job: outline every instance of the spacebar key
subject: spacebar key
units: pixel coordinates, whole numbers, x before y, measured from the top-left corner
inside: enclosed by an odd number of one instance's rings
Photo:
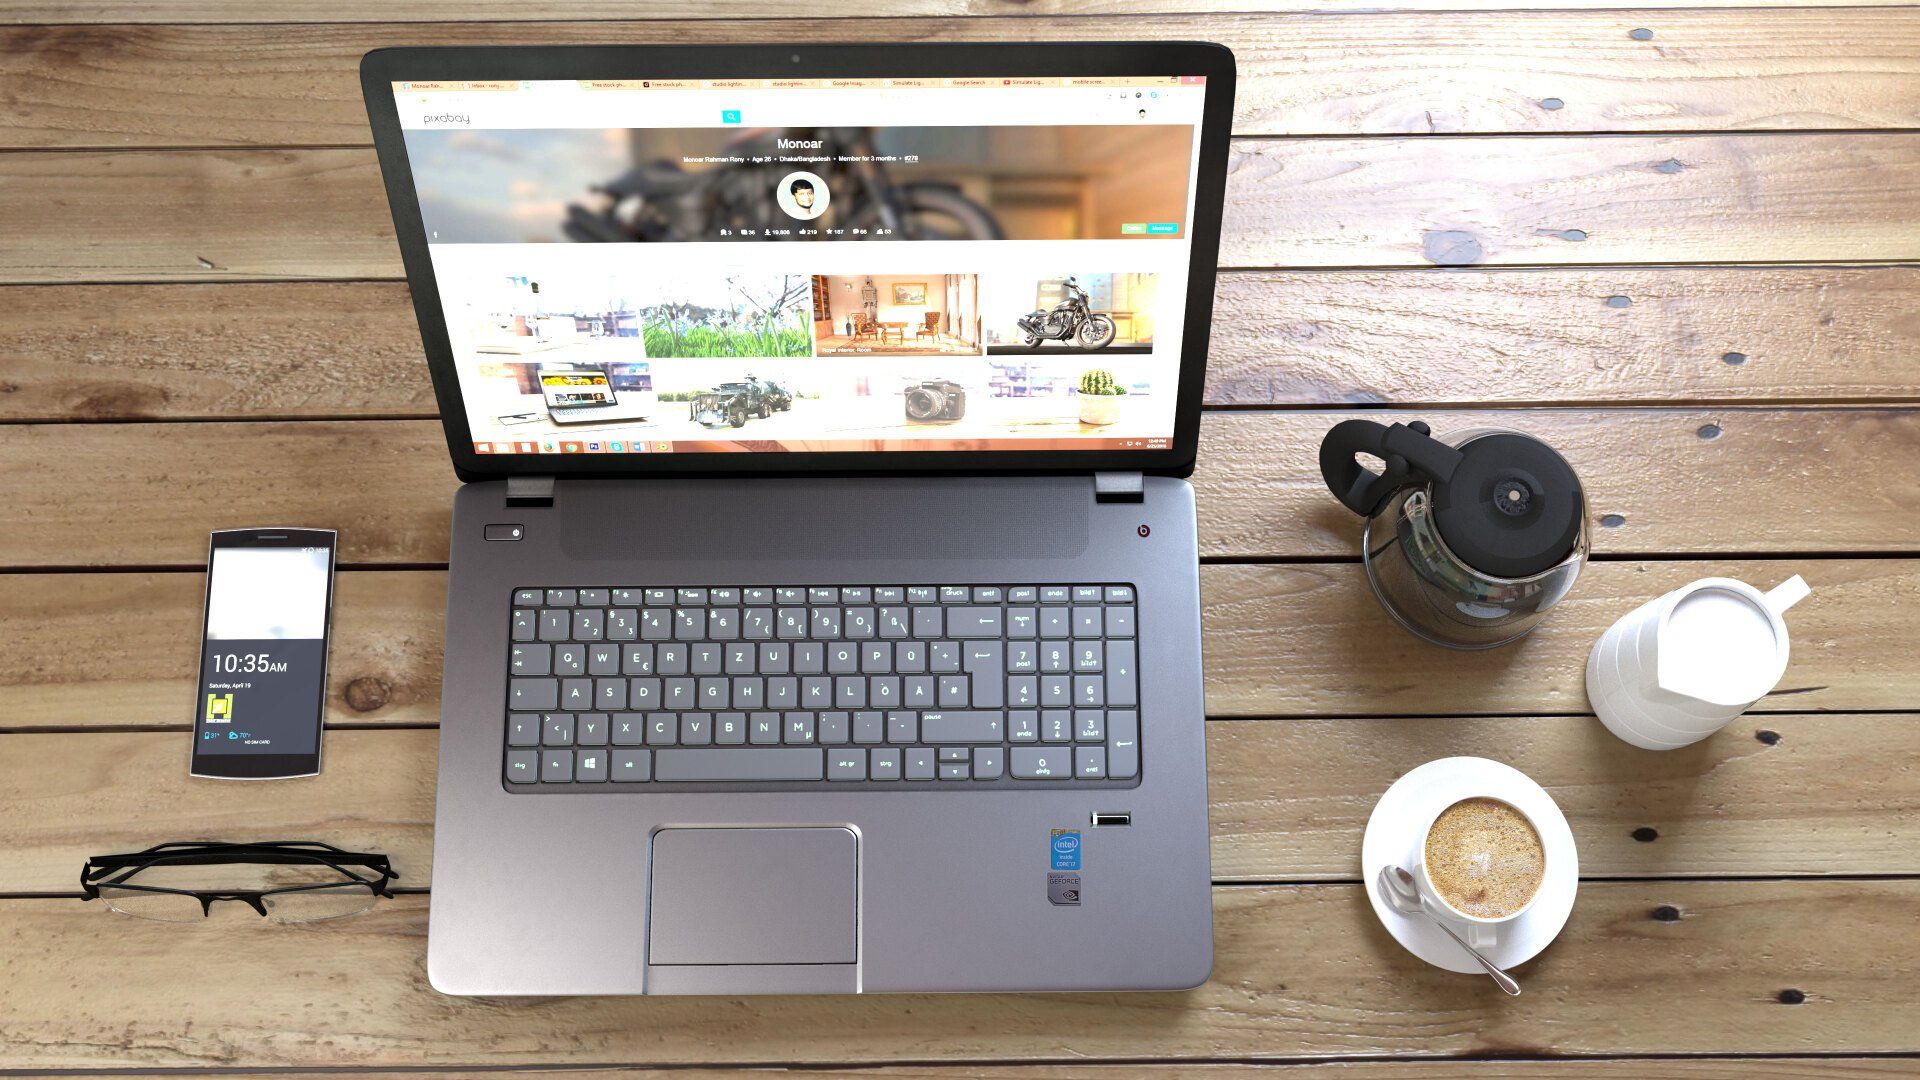
[[[758,749],[660,749],[654,753],[654,781],[735,781],[824,780],[823,750],[819,748],[795,747]]]

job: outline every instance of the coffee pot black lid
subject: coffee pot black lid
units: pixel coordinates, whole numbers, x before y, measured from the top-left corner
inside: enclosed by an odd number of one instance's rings
[[[1540,440],[1517,432],[1491,432],[1473,437],[1456,448],[1432,437],[1426,423],[1383,425],[1364,420],[1348,420],[1336,425],[1323,440],[1320,456],[1323,477],[1334,494],[1354,512],[1373,517],[1397,491],[1421,485],[1430,485],[1435,526],[1448,548],[1463,562],[1482,573],[1499,578],[1521,578],[1540,573],[1567,559],[1577,543],[1584,517],[1583,492],[1576,473],[1560,455]],[[1353,455],[1366,452],[1382,459],[1386,469],[1379,474],[1360,466]]]
[[[1432,483],[1432,502],[1436,529],[1454,555],[1470,566],[1495,577],[1520,578],[1540,573],[1564,561],[1576,546],[1585,513],[1581,482],[1569,464],[1549,446],[1535,438],[1515,432],[1496,432],[1474,437],[1457,448],[1462,457],[1449,479]]]

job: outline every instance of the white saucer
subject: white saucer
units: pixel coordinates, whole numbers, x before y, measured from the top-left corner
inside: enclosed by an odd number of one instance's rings
[[[1533,904],[1524,914],[1498,928],[1498,943],[1482,950],[1494,964],[1510,969],[1535,957],[1551,943],[1566,923],[1574,904],[1579,872],[1575,842],[1563,813],[1544,789],[1520,771],[1502,763],[1478,757],[1452,757],[1425,763],[1400,778],[1382,795],[1367,823],[1362,850],[1362,879],[1375,914],[1396,940],[1416,956],[1447,971],[1481,974],[1482,970],[1472,957],[1423,915],[1403,915],[1387,905],[1379,892],[1378,873],[1389,863],[1410,868],[1420,836],[1413,835],[1435,812],[1460,799],[1482,794],[1504,799],[1527,813],[1539,827],[1549,871]]]

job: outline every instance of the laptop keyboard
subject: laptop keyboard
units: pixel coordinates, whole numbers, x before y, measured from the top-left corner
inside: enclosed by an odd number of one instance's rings
[[[1127,584],[768,587],[520,588],[512,593],[504,773],[508,790],[528,792],[693,789],[1079,787],[1133,787],[1140,771],[1135,589]]]

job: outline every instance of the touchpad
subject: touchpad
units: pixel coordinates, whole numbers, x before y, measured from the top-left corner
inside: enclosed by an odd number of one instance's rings
[[[648,961],[654,965],[852,964],[856,958],[857,837],[846,828],[804,827],[800,828],[678,828],[656,832],[652,844]]]

